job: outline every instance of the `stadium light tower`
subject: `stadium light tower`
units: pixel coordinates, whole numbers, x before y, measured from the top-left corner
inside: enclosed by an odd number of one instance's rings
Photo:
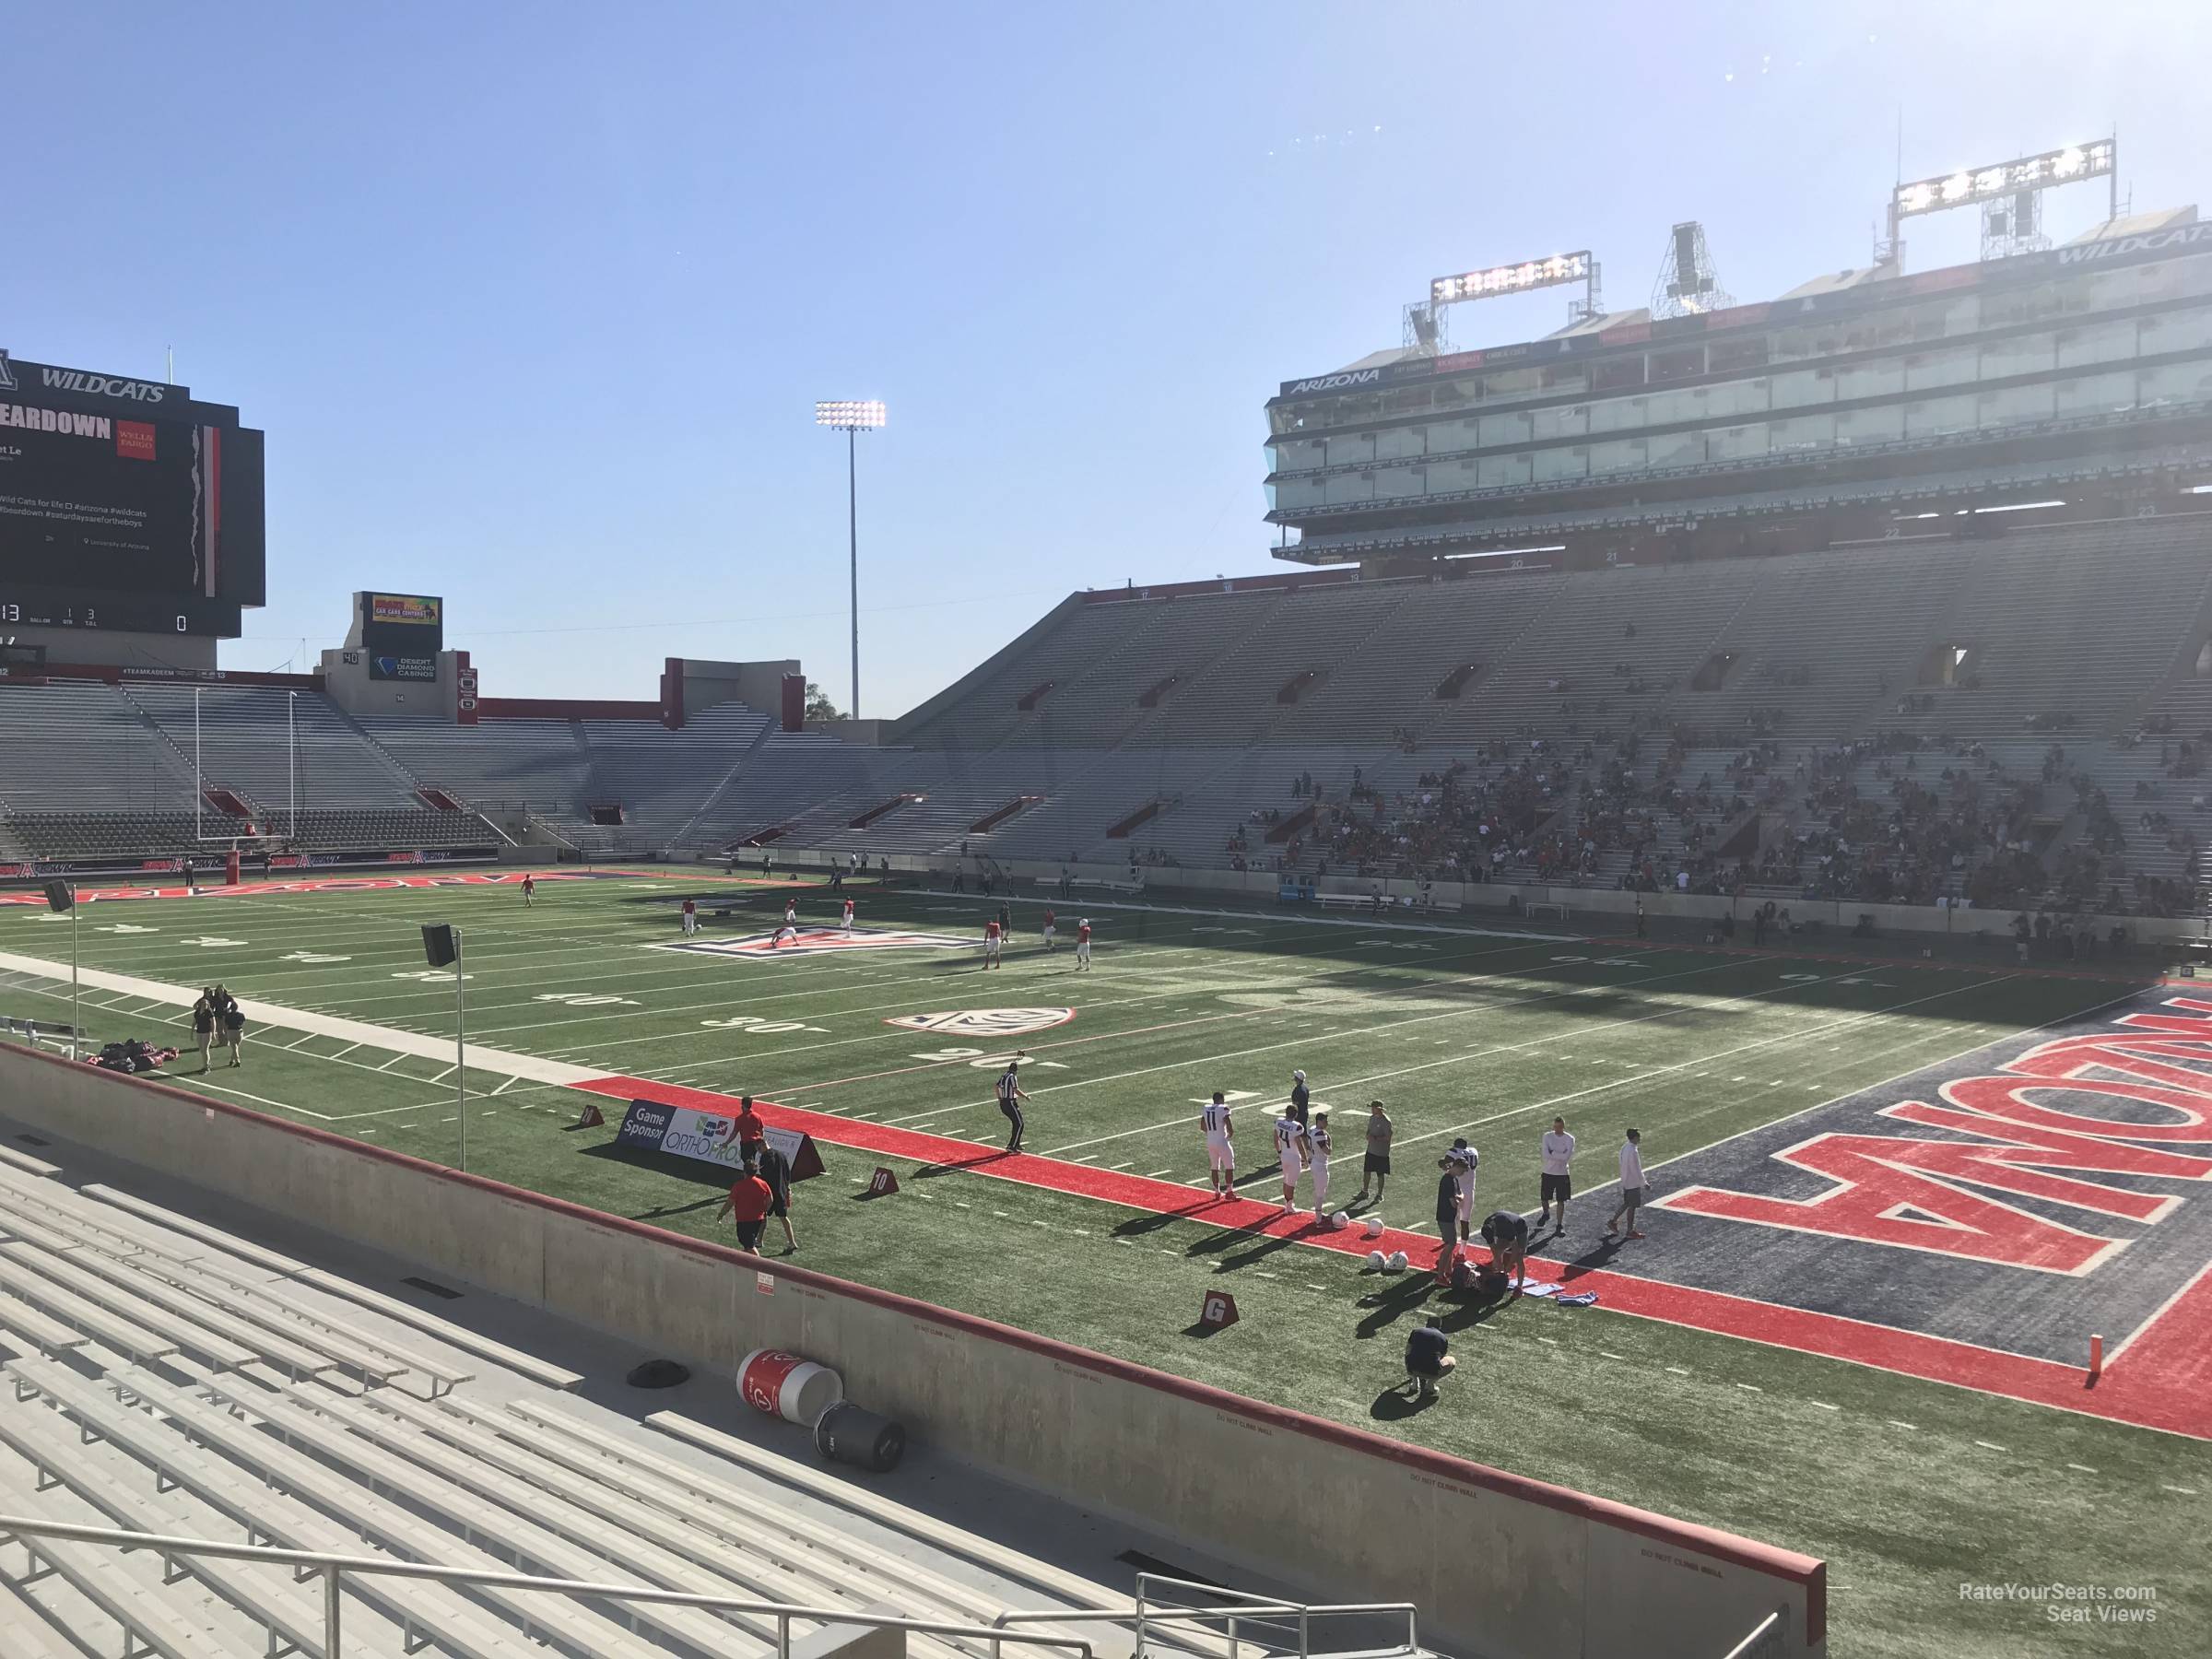
[[[886,407],[881,400],[839,400],[816,402],[816,424],[842,431],[848,436],[852,667],[852,684],[849,717],[858,719],[860,712],[859,639],[857,600],[856,436],[859,431],[881,429],[886,423]]]

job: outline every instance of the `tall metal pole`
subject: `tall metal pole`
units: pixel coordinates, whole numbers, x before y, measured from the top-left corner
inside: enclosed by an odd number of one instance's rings
[[[296,841],[298,835],[298,798],[296,712],[297,691],[288,692],[288,747],[289,759],[288,776],[290,797],[290,835]]]
[[[856,507],[856,429],[848,427],[849,462],[849,519],[851,581],[852,688],[849,716],[856,721],[860,714],[859,636],[857,616],[857,528]]]
[[[195,843],[204,838],[203,810],[204,801],[204,770],[202,762],[201,708],[201,689],[194,687],[194,781],[195,809]]]
[[[73,882],[70,887],[71,902],[70,914],[72,924],[72,1024],[71,1056],[73,1060],[81,1058],[82,1031],[81,1025],[81,999],[78,964],[77,886]]]
[[[466,1111],[465,1012],[465,969],[462,929],[453,929],[456,996],[456,1034],[459,1140],[459,1167],[465,1173],[466,1169]]]

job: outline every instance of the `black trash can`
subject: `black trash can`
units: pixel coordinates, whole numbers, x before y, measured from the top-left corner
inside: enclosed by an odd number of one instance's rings
[[[907,1434],[902,1425],[865,1410],[847,1401],[830,1407],[818,1421],[813,1433],[817,1448],[826,1459],[880,1473],[888,1472],[897,1465],[903,1453]]]

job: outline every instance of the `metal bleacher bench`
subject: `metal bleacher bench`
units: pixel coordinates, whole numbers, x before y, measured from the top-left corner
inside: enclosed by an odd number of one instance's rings
[[[14,1227],[27,1236],[41,1227],[48,1236],[36,1241],[59,1256],[90,1252],[124,1262],[128,1267],[213,1304],[232,1321],[272,1334],[294,1350],[309,1349],[359,1375],[364,1383],[378,1387],[409,1372],[423,1378],[432,1398],[474,1377],[474,1372],[456,1370],[346,1321],[300,1298],[278,1294],[283,1279],[254,1285],[226,1265],[221,1247],[197,1248],[157,1234],[118,1210],[78,1194],[58,1182],[32,1180],[0,1171],[0,1229]],[[138,1357],[155,1357],[143,1335],[110,1345]],[[217,1240],[224,1237],[213,1228],[201,1230]],[[84,1322],[64,1314],[68,1324]]]
[[[232,1418],[225,1410],[132,1371],[98,1383],[48,1362],[16,1359],[6,1364],[18,1399],[41,1394],[83,1427],[137,1458],[159,1482],[173,1483],[244,1527],[248,1537],[296,1547],[353,1552],[368,1537],[402,1557],[504,1570],[508,1563],[458,1543],[409,1512]],[[356,1593],[382,1607],[406,1631],[421,1631],[465,1659],[505,1659],[516,1650],[512,1630],[442,1586],[362,1579],[355,1581]],[[488,1590],[485,1596],[529,1620],[528,1629],[566,1631],[560,1607],[541,1596],[517,1597]],[[35,1461],[40,1444],[75,1440],[55,1410],[49,1424],[19,1411],[6,1419],[23,1440],[18,1448]],[[170,1425],[118,1396],[117,1386],[169,1415]],[[236,1448],[249,1474],[206,1446]],[[106,1579],[113,1583],[112,1557],[95,1557]],[[309,1506],[311,1500],[341,1518],[330,1521]],[[638,1648],[606,1649],[628,1659]]]

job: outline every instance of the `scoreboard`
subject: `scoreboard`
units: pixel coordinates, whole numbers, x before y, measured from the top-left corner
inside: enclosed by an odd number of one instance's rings
[[[0,351],[0,631],[15,626],[238,637],[243,606],[265,603],[265,559],[263,432],[241,426],[236,408],[195,401],[185,387],[23,361]]]

